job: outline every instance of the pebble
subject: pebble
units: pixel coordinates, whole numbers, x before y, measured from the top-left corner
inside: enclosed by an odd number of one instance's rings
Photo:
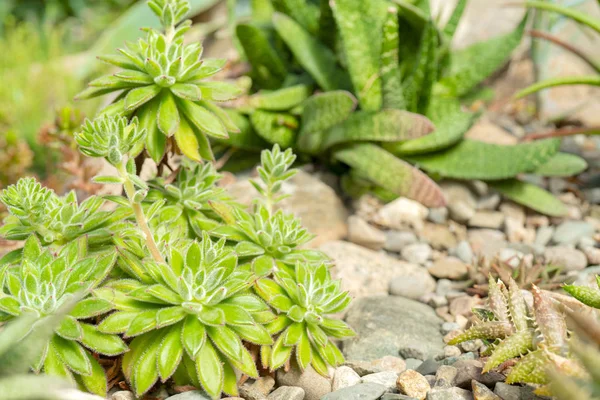
[[[439,208],[433,208],[429,209],[428,220],[434,223],[439,224],[443,224],[447,222],[449,213],[448,209],[445,207],[441,207]]]
[[[275,385],[275,381],[273,377],[269,376],[265,376],[257,379],[254,383],[250,384],[244,384],[239,388],[240,394],[244,399],[249,400],[265,400],[270,391],[272,390]]]
[[[444,322],[441,327],[441,331],[442,335],[445,335],[453,331],[460,329],[460,325],[454,322]]]
[[[447,250],[453,248],[457,245],[457,239],[455,235],[447,225],[438,225],[430,223],[426,223],[419,235],[422,241],[426,242],[433,248],[437,250]]]
[[[211,400],[211,397],[206,394],[206,393],[202,391],[195,390],[193,391],[189,391],[172,396],[167,398],[167,400]]]
[[[472,389],[474,400],[503,400],[499,396],[495,394],[485,385],[480,383],[473,379],[471,383],[472,385]]]
[[[413,370],[407,370],[398,376],[397,381],[397,388],[401,393],[415,398],[420,400],[424,400],[431,388],[429,383],[425,377],[419,373]]]
[[[277,371],[277,383],[281,386],[293,386],[302,388],[305,392],[305,400],[319,400],[328,393],[330,393],[332,388],[330,379],[324,377],[318,373],[309,365],[302,373],[296,364],[287,372],[281,369]]]
[[[349,241],[367,248],[375,250],[379,250],[384,247],[386,240],[386,236],[384,232],[374,227],[363,219],[355,215],[348,217],[348,239]]]
[[[423,360],[416,359],[412,358],[408,358],[406,360],[405,358],[406,365],[406,367],[407,371],[409,369],[416,370],[423,364]]]
[[[446,297],[444,296],[439,295],[435,293],[430,293],[420,298],[422,299],[419,300],[427,304],[433,308],[436,308],[448,305],[448,301]]]
[[[553,234],[552,241],[557,245],[575,244],[583,237],[591,237],[594,233],[594,226],[587,222],[581,221],[565,221],[558,226]]]
[[[475,352],[481,348],[484,344],[482,340],[480,339],[474,339],[476,340],[471,340],[463,342],[459,344],[460,348],[463,352]]]
[[[118,391],[114,393],[113,393],[111,397],[111,400],[135,400],[135,394],[129,391]]]
[[[521,400],[521,392],[520,388],[516,386],[513,386],[500,382],[495,385],[494,389],[494,393],[504,400]]]
[[[383,206],[377,213],[374,218],[375,222],[382,226],[393,229],[401,229],[410,226],[419,231],[421,228],[428,214],[428,209],[418,202],[402,197],[401,197]]]
[[[409,274],[396,276],[390,281],[389,294],[396,296],[400,296],[412,299],[418,299],[429,293],[434,292],[436,288],[436,282],[425,269],[421,269]]]
[[[467,295],[463,295],[455,298],[450,301],[449,311],[451,315],[455,316],[455,317],[460,315],[465,316],[471,315],[472,311],[471,311],[474,306],[480,303],[480,299],[477,297]]]
[[[431,375],[435,374],[440,365],[434,358],[427,358],[416,370],[416,371],[423,375]]]
[[[501,201],[501,196],[496,193],[491,193],[493,194],[488,194],[482,197],[478,200],[477,207],[478,210],[485,210],[492,211],[497,209]]]
[[[466,222],[474,215],[477,204],[477,200],[475,196],[467,186],[454,182],[442,182],[440,185],[445,195],[448,202],[448,208],[450,217],[457,222]]]
[[[269,395],[267,398],[269,400],[304,400],[305,396],[305,392],[302,388],[298,387],[285,386],[281,386],[271,393]]]
[[[455,382],[456,386],[463,388],[470,388],[472,379],[484,384],[492,386],[496,383],[504,380],[505,376],[500,373],[492,371],[487,373],[482,373],[483,368],[483,364],[481,361],[473,359],[460,359],[452,365],[458,370]]]
[[[473,252],[470,245],[467,241],[460,241],[456,247],[454,253],[459,259],[468,264],[472,262],[474,257]]]
[[[581,251],[568,246],[555,246],[546,248],[544,255],[546,263],[547,263],[562,267],[564,271],[576,271],[584,269],[587,265],[587,256]]]
[[[384,249],[391,252],[395,252],[400,253],[404,247],[411,244],[419,242],[416,236],[413,232],[407,231],[402,231],[390,230],[385,232],[386,239],[384,245]]]
[[[450,345],[444,347],[444,358],[453,357],[459,357],[462,353],[460,348],[456,346],[450,346]]]
[[[396,381],[399,375],[399,374],[393,371],[386,371],[377,373],[366,375],[362,377],[362,383],[373,383],[382,385],[386,387],[388,391],[393,391],[396,387]]]
[[[586,256],[588,261],[588,264],[593,265],[595,265],[600,264],[600,248],[594,247],[585,247],[581,249]]]
[[[554,232],[555,228],[552,226],[542,226],[538,228],[535,239],[534,244],[542,246],[546,246],[552,239],[553,234],[554,236]]]
[[[346,388],[325,395],[319,400],[377,400],[387,391],[385,386],[373,383],[362,383],[360,384]]]
[[[404,359],[394,356],[385,356],[380,359],[369,361],[347,361],[345,365],[353,369],[359,376],[363,376],[385,371],[393,371],[397,373],[403,372],[407,367]]]
[[[435,262],[428,268],[428,272],[433,276],[437,278],[445,278],[453,280],[458,280],[466,276],[468,272],[468,268],[466,264],[461,260],[457,258],[453,257],[448,257],[443,259],[442,259]]]
[[[323,245],[319,248],[332,259],[335,265],[330,269],[333,279],[341,279],[342,289],[349,291],[350,295],[356,299],[361,297],[377,295],[388,295],[390,282],[395,276],[406,276],[423,274],[423,268],[417,265],[398,260],[385,254],[373,251],[349,242],[341,241],[333,241]]]
[[[458,371],[454,366],[443,365],[439,367],[436,373],[434,387],[451,388],[454,384]]]
[[[504,223],[504,230],[507,236],[508,241],[512,243],[522,243],[533,244],[535,240],[536,236],[536,232],[534,228],[529,227],[525,227],[521,222],[514,218],[506,217]]]
[[[361,379],[358,373],[354,370],[348,366],[339,366],[335,371],[333,377],[332,387],[332,391],[336,392],[335,391],[361,383]]]
[[[526,215],[525,211],[523,207],[515,203],[509,202],[505,202],[499,206],[499,210],[508,218],[512,218],[517,221],[522,225],[524,225],[526,221]]]
[[[471,392],[467,390],[462,389],[455,387],[450,388],[435,388],[429,392],[427,396],[427,400],[473,400],[473,396]]]
[[[402,394],[394,393],[387,393],[383,395],[383,397],[379,400],[417,400],[413,397],[407,396]]]
[[[487,258],[493,258],[497,254],[499,250],[506,247],[507,243],[505,234],[501,231],[488,229],[473,229],[468,231],[468,239],[474,253],[481,255]]]
[[[423,264],[431,258],[432,254],[432,249],[428,244],[424,243],[416,243],[405,246],[402,250],[401,253],[402,258],[411,263],[416,264]]]
[[[492,211],[477,211],[468,221],[468,225],[472,227],[479,228],[496,229],[500,229],[504,224],[505,215],[500,212]]]
[[[578,242],[577,247],[581,249],[585,248],[586,247],[593,247],[596,245],[597,241],[592,237],[582,237]]]

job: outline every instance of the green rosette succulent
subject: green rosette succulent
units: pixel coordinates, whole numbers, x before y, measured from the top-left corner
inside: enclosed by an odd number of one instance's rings
[[[59,196],[53,191],[44,187],[33,178],[22,178],[16,184],[12,185],[0,192],[0,200],[6,207],[10,215],[4,219],[4,223],[0,230],[0,236],[10,240],[23,240],[33,234],[45,245],[64,245],[86,234],[90,246],[110,241],[110,232],[108,228],[111,224],[124,218],[130,211],[123,209],[111,212],[100,210],[105,201],[100,197],[93,196],[78,204],[75,192],[71,191],[65,196]]]
[[[106,318],[99,326],[100,331],[107,333],[122,333],[125,337],[134,338],[130,344],[131,351],[123,357],[123,372],[137,395],[141,396],[151,388],[160,377],[163,382],[173,376],[177,382],[190,383],[202,388],[211,396],[216,398],[223,392],[232,395],[237,394],[235,369],[251,377],[258,377],[257,369],[251,355],[244,345],[243,341],[261,345],[272,345],[271,334],[261,325],[276,319],[269,307],[250,291],[256,277],[249,267],[238,267],[238,256],[231,248],[226,246],[224,239],[213,243],[206,233],[201,241],[190,241],[171,247],[165,265],[144,259],[144,273],[133,279],[116,280],[100,291],[101,297],[115,303],[117,311]]]
[[[6,264],[2,272],[2,296],[0,300],[0,308],[3,320],[10,320],[19,316],[32,314],[40,318],[54,314],[65,304],[70,302],[80,292],[87,294],[94,290],[105,280],[115,261],[115,255],[109,253],[87,256],[87,246],[84,238],[71,242],[56,255],[48,249],[42,247],[38,239],[33,235],[25,243],[20,261],[16,264]],[[104,370],[91,353],[98,353],[109,356],[115,356],[127,352],[127,346],[118,336],[101,332],[87,321],[91,318],[107,313],[113,309],[113,305],[109,300],[88,296],[76,303],[74,307],[55,330],[51,338],[37,355],[31,367],[36,373],[42,371],[47,374],[61,377],[76,383],[90,392],[105,396],[107,389],[107,382]]]
[[[208,137],[220,139],[228,138],[228,133],[238,131],[225,112],[214,103],[231,100],[240,92],[235,86],[224,82],[206,80],[219,72],[225,66],[226,60],[201,59],[203,47],[200,43],[184,44],[184,36],[191,26],[191,20],[182,21],[190,9],[188,0],[150,0],[148,5],[160,20],[165,32],[148,29],[146,38],[134,43],[127,43],[118,55],[99,57],[102,61],[122,69],[114,74],[101,77],[91,82],[88,89],[78,95],[78,99],[87,99],[119,91],[117,99],[102,112],[111,115],[120,114],[138,118],[141,126],[147,130],[145,146],[148,153],[157,163],[162,160],[171,145],[193,160],[214,159]]]
[[[344,362],[344,356],[330,338],[345,339],[355,335],[354,331],[343,321],[332,318],[332,315],[344,311],[351,301],[349,294],[340,290],[340,280],[332,280],[327,265],[323,263],[317,267],[300,263],[291,271],[282,269],[275,272],[272,279],[266,278],[259,279],[256,283],[255,290],[266,302],[279,312],[277,319],[267,325],[267,330],[274,335],[279,334],[273,346],[264,346],[261,353],[262,363],[274,371],[287,363],[295,349],[298,366],[303,370],[310,365],[320,374],[328,377],[328,365],[336,366]]]

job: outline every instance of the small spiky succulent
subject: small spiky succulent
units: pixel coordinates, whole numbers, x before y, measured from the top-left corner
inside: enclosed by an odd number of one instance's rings
[[[523,382],[541,384],[547,383],[547,376],[544,368],[549,362],[549,353],[556,358],[566,356],[568,351],[567,346],[567,332],[565,318],[556,308],[549,297],[534,285],[532,289],[534,302],[533,312],[529,311],[521,290],[513,279],[508,280],[508,290],[501,281],[497,282],[490,277],[489,286],[489,310],[491,314],[489,320],[477,322],[474,326],[450,340],[449,344],[454,345],[468,340],[481,339],[495,341],[489,349],[490,354],[484,367],[484,371],[488,371],[513,358],[521,357],[507,377],[507,383]]]
[[[273,371],[287,363],[295,349],[298,366],[303,370],[310,365],[322,375],[328,376],[328,365],[336,366],[344,362],[344,356],[330,338],[341,339],[352,337],[356,334],[345,322],[330,317],[334,314],[344,311],[351,301],[350,295],[340,290],[340,281],[332,280],[327,265],[322,264],[317,267],[298,263],[293,271],[277,270],[274,274],[273,279],[263,278],[257,281],[255,290],[266,302],[279,312],[278,318],[266,326],[270,333],[279,335],[273,346],[264,346],[262,350],[262,363]]]
[[[44,187],[33,178],[22,178],[16,184],[12,185],[0,192],[0,200],[6,207],[10,215],[5,219],[4,224],[0,229],[0,235],[10,240],[23,240],[33,233],[46,245],[52,244],[63,245],[86,234],[90,244],[99,243],[109,240],[110,232],[106,229],[110,224],[123,218],[128,211],[124,210],[113,212],[99,210],[105,201],[100,197],[93,196],[78,204],[75,192],[71,191],[64,197],[59,196],[53,191]]]
[[[113,75],[104,76],[89,83],[89,88],[79,95],[80,99],[91,98],[114,92],[121,92],[116,101],[102,112],[111,115],[125,115],[139,118],[140,125],[147,130],[145,145],[148,154],[157,162],[161,161],[170,145],[176,145],[177,149],[192,160],[214,159],[207,136],[223,139],[228,137],[228,133],[238,131],[225,112],[213,102],[232,100],[240,91],[233,85],[222,82],[205,80],[220,71],[225,66],[225,60],[201,59],[203,47],[200,43],[184,44],[184,36],[191,26],[191,20],[183,21],[190,8],[188,0],[152,0],[148,4],[163,25],[164,33],[148,28],[146,40],[141,39],[136,43],[127,43],[125,48],[119,49],[120,55],[99,57],[101,60],[123,69]]]
[[[584,286],[566,285],[562,288],[578,300],[587,305],[596,309],[600,309],[600,290]],[[600,289],[600,275],[596,275],[596,281],[598,286]]]
[[[87,244],[85,239],[73,241],[66,246],[55,256],[47,249],[42,248],[38,239],[34,236],[30,236],[23,248],[21,261],[15,265],[5,264],[2,275],[2,295],[0,305],[4,320],[10,320],[21,315],[32,314],[40,318],[53,314],[81,292],[87,294],[98,287],[107,276],[115,261],[115,254],[105,253],[87,257]],[[36,372],[43,371],[47,374],[58,376],[81,385],[91,392],[101,395],[106,395],[107,383],[104,370],[93,356],[91,352],[114,356],[124,353],[128,348],[118,336],[100,332],[95,326],[83,321],[108,312],[113,308],[112,303],[104,299],[86,296],[83,300],[79,301],[55,330],[51,338],[37,354],[30,367]]]
[[[254,361],[241,340],[260,345],[272,345],[271,335],[262,325],[276,318],[264,302],[250,291],[255,279],[253,272],[248,268],[238,267],[238,257],[232,249],[226,246],[224,239],[213,243],[206,233],[201,242],[188,241],[185,246],[173,246],[164,265],[144,259],[145,274],[139,274],[136,278],[114,281],[98,292],[101,297],[114,303],[118,311],[105,319],[99,326],[100,331],[107,333],[123,333],[125,337],[134,338],[130,345],[131,351],[123,358],[123,371],[138,396],[149,390],[159,378],[164,382],[175,374],[175,379],[201,386],[210,396],[217,397],[223,392],[232,395],[237,394],[235,368],[249,376],[256,377],[258,373]]]

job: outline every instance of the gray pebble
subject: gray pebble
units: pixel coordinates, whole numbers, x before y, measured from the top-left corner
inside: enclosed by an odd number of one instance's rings
[[[426,360],[415,370],[418,372],[423,375],[431,375],[435,374],[440,365],[435,359],[431,358],[430,358]]]
[[[438,387],[449,388],[453,386],[457,376],[458,370],[454,366],[441,365],[437,371],[435,377],[434,387]]]
[[[407,231],[399,231],[391,230],[385,232],[386,237],[384,247],[385,250],[398,253],[402,251],[403,248],[418,241],[416,236],[413,232]]]
[[[195,390],[197,391],[190,391],[178,394],[167,398],[167,400],[211,400],[211,397],[206,394],[205,392]]]
[[[406,369],[416,370],[420,367],[419,366],[423,364],[423,361],[418,359],[411,358],[407,358],[406,360],[405,358],[406,365]]]
[[[395,372],[391,371],[386,371],[377,373],[366,375],[362,377],[362,383],[373,383],[382,385],[386,387],[388,391],[394,391],[396,387],[396,381],[399,374]]]
[[[473,400],[473,396],[471,392],[467,390],[462,389],[455,387],[451,388],[435,388],[430,391],[427,395],[427,400]]]
[[[473,260],[474,255],[471,247],[469,243],[468,242],[463,240],[464,241],[459,242],[454,252],[455,255],[464,262],[468,264],[472,262]]]
[[[429,210],[428,219],[430,221],[437,224],[443,224],[447,222],[448,217],[449,213],[447,208],[443,207],[439,208],[432,208]]]
[[[423,264],[431,258],[432,254],[432,249],[428,244],[424,243],[416,243],[405,246],[402,250],[401,253],[402,258],[411,263],[418,264]]]
[[[303,400],[305,396],[305,393],[303,389],[298,387],[285,386],[281,386],[268,395],[268,400]]]
[[[320,400],[378,400],[387,390],[385,386],[373,383],[362,383],[357,385],[339,390],[335,392],[329,393],[323,396]]]

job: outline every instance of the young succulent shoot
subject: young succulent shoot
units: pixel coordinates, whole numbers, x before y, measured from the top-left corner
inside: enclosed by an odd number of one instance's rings
[[[89,324],[89,319],[106,313],[113,309],[113,304],[109,301],[88,295],[104,281],[113,266],[116,258],[114,254],[105,252],[97,255],[87,256],[87,244],[84,238],[71,242],[55,255],[48,249],[42,247],[38,239],[32,235],[24,244],[21,260],[16,264],[5,267],[2,276],[3,281],[0,305],[3,320],[10,320],[23,315],[32,314],[39,318],[44,318],[57,312],[66,304],[74,300],[80,293],[84,293],[85,298],[77,302],[73,308],[56,328],[53,335],[39,351],[31,364],[31,368],[37,373],[43,371],[47,374],[57,376],[80,385],[92,393],[105,396],[107,389],[107,381],[103,368],[93,356],[92,352],[114,357],[127,351],[127,346],[118,336],[101,332],[93,325]]]
[[[261,164],[257,169],[261,182],[251,179],[251,183],[263,198],[264,204],[269,213],[272,213],[274,205],[289,196],[286,195],[278,195],[284,182],[292,178],[299,171],[296,169],[290,169],[296,159],[292,149],[288,149],[283,152],[277,144],[269,151],[265,150],[261,152]]]
[[[328,366],[336,366],[344,362],[343,355],[331,339],[345,339],[355,335],[354,331],[344,322],[333,318],[332,315],[345,311],[351,300],[349,294],[340,290],[340,281],[331,279],[327,265],[323,264],[316,266],[298,263],[293,271],[277,270],[272,279],[266,278],[259,279],[256,283],[255,290],[268,304],[278,311],[278,317],[266,326],[270,334],[278,335],[273,346],[263,346],[261,353],[262,363],[274,371],[287,363],[294,352],[298,366],[303,370],[310,365],[321,375],[328,376]]]
[[[247,268],[238,267],[238,256],[222,239],[214,243],[206,233],[200,241],[188,241],[183,245],[171,247],[165,263],[157,263],[150,260],[144,260],[145,273],[130,279],[113,281],[99,291],[99,296],[115,304],[117,312],[110,315],[98,327],[105,333],[121,333],[134,340],[130,343],[131,350],[123,359],[123,370],[135,393],[140,396],[149,390],[159,378],[164,382],[173,376],[176,381],[201,387],[212,397],[217,398],[223,392],[232,395],[237,395],[235,368],[250,377],[258,377],[255,363],[242,340],[259,345],[269,345],[273,343],[271,336],[262,325],[276,319],[274,315],[266,304],[250,290],[255,280],[253,273]]]
[[[570,294],[575,298],[586,305],[600,310],[600,289],[595,289],[589,287],[583,286],[570,285],[566,285],[562,288]],[[600,275],[596,275],[596,281],[599,288],[600,288]]]
[[[214,159],[208,137],[220,139],[228,138],[228,132],[238,132],[237,128],[222,109],[214,103],[231,100],[237,96],[239,91],[234,85],[223,82],[205,80],[220,71],[225,66],[225,60],[201,59],[202,47],[200,43],[184,44],[184,36],[191,26],[191,21],[184,19],[190,8],[188,0],[153,0],[147,3],[162,24],[163,32],[147,28],[147,37],[135,43],[127,43],[118,55],[98,57],[103,61],[122,69],[115,74],[102,77],[90,82],[88,89],[78,95],[79,99],[91,98],[114,92],[121,92],[117,100],[102,112],[106,115],[126,115],[130,118],[139,118],[140,126],[147,130],[145,148],[149,156],[158,163],[163,159],[170,144],[191,159],[197,161]]]
[[[450,340],[449,344],[454,345],[468,340],[481,339],[496,341],[490,349],[491,353],[484,367],[484,371],[490,371],[505,362],[514,358],[520,358],[507,377],[507,383],[523,383],[546,384],[548,379],[544,366],[549,364],[549,354],[556,358],[567,356],[567,332],[565,318],[556,308],[549,297],[542,291],[534,285],[532,289],[534,302],[533,312],[529,312],[522,293],[514,280],[509,280],[507,290],[501,280],[497,282],[490,276],[489,289],[489,309],[493,316],[492,320],[477,323],[466,331]]]
[[[9,213],[0,229],[0,235],[10,240],[26,240],[30,235],[34,235],[45,245],[63,245],[86,235],[91,246],[109,242],[111,233],[107,228],[113,223],[125,217],[127,210],[119,210],[112,212],[99,210],[105,201],[100,197],[93,196],[78,204],[75,192],[71,191],[64,197],[59,196],[53,191],[44,187],[33,178],[21,178],[17,183],[8,187],[0,192],[0,202],[5,205]]]

